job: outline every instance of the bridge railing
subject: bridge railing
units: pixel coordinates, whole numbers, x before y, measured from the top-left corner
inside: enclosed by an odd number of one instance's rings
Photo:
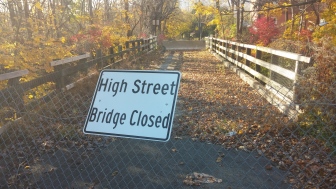
[[[123,45],[117,46],[118,52],[114,52],[114,47],[109,48],[109,52],[107,54],[103,54],[102,50],[98,49],[93,53],[88,53],[59,60],[55,60],[50,63],[50,66],[54,68],[53,72],[49,73],[28,81],[22,82],[21,78],[29,73],[29,70],[20,70],[2,74],[0,74],[0,82],[7,82],[7,87],[0,89],[0,96],[4,97],[0,99],[0,120],[13,119],[20,117],[23,112],[29,111],[30,107],[35,107],[40,102],[47,102],[60,90],[65,91],[71,89],[79,82],[83,80],[83,77],[91,77],[92,74],[89,74],[89,70],[92,69],[101,70],[107,68],[113,68],[123,62],[126,58],[131,59],[141,55],[141,54],[150,52],[156,48],[157,44],[157,38],[156,36],[146,39],[141,39],[128,41]],[[36,99],[34,97],[30,98],[28,92],[36,89],[44,84],[51,85],[45,88],[45,95]],[[1,120],[0,122],[0,135],[1,131]]]
[[[297,89],[297,85],[301,70],[307,67],[311,61],[311,58],[295,53],[278,50],[270,48],[246,44],[210,37],[206,38],[206,47],[219,58],[226,60],[257,80],[270,92],[276,96],[278,100],[274,97],[266,100],[270,101],[273,104],[277,105],[280,110],[288,114],[297,114],[299,101]]]

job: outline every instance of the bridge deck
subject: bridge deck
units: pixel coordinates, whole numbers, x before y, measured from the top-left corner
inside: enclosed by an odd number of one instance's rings
[[[12,166],[12,169],[4,170],[0,182],[5,184],[8,180],[15,186],[29,186],[35,188],[44,188],[49,185],[58,188],[109,188],[113,185],[117,188],[191,188],[183,182],[190,182],[188,174],[195,172],[209,174],[223,181],[219,183],[207,183],[201,188],[293,188],[286,180],[295,173],[286,170],[301,159],[289,160],[293,153],[302,154],[299,158],[314,156],[310,152],[296,144],[297,140],[294,134],[285,129],[291,122],[273,106],[260,96],[258,92],[240,79],[237,74],[224,67],[222,63],[206,51],[189,52],[179,51],[167,51],[160,57],[148,56],[145,62],[152,63],[140,69],[180,70],[182,76],[171,140],[165,143],[83,135],[82,128],[95,85],[92,85],[92,80],[68,92],[62,92],[55,101],[47,104],[43,112],[31,112],[19,122],[26,128],[32,128],[36,130],[27,129],[27,133],[22,135],[25,142],[20,139],[13,139],[14,142],[3,149],[7,154],[0,158],[0,167]],[[14,148],[22,149],[22,153],[26,153],[25,163],[18,167],[15,163],[23,160],[13,151]],[[15,133],[15,127],[10,127],[9,132]],[[35,141],[31,147],[28,141]],[[3,176],[16,175],[10,178]],[[66,110],[60,109],[59,104]],[[323,176],[319,179],[324,180]]]
[[[163,41],[162,44],[165,48],[167,50],[184,51],[191,51],[200,50],[204,50],[206,46],[205,41]]]

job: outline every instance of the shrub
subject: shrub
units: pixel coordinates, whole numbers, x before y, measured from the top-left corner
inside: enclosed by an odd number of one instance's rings
[[[299,118],[299,123],[306,132],[327,141],[328,144],[334,148],[336,147],[336,97],[336,56],[336,48],[328,37],[321,38],[321,42],[320,46],[315,47],[316,52],[313,57],[314,59],[314,66],[303,71],[303,78],[300,79],[299,87],[301,106],[304,112]]]

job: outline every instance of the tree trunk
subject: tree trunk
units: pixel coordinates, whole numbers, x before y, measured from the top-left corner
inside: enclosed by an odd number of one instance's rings
[[[104,20],[105,18],[105,23],[109,23],[110,21],[110,5],[109,0],[104,0],[104,5],[105,13]]]
[[[239,40],[240,38],[240,32],[239,34],[240,28],[240,24],[241,18],[240,20],[241,15],[240,0],[237,0],[236,7],[237,11],[237,15],[236,30],[236,39]]]
[[[292,20],[290,32],[292,35],[294,31],[295,18],[294,15],[294,7],[291,7],[291,18]],[[289,1],[291,2],[291,4],[295,3],[292,1],[294,0]]]
[[[88,0],[88,7],[90,19],[90,24],[93,24],[94,23],[93,20],[94,19],[93,10],[92,0]]]
[[[315,24],[317,27],[320,23],[320,18],[319,13],[316,9],[315,4],[311,4],[312,8],[313,11],[316,17]]]
[[[30,16],[28,3],[27,0],[24,0],[24,13],[26,26],[28,39],[26,40],[30,40],[32,37],[32,27],[29,20]],[[38,12],[40,12],[39,10]]]
[[[9,10],[11,23],[13,28],[17,28],[18,22],[14,7],[14,3],[13,0],[8,0],[8,8]]]

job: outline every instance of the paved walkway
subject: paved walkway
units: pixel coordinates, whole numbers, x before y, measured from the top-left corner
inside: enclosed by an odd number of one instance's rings
[[[175,129],[181,127],[175,120],[173,134],[171,140],[166,143],[125,139],[117,139],[105,149],[100,149],[95,152],[96,155],[94,159],[88,159],[76,169],[87,170],[81,174],[82,180],[90,180],[92,173],[99,173],[98,177],[103,177],[107,175],[115,175],[109,180],[95,184],[95,188],[102,188],[110,186],[117,186],[120,188],[190,188],[182,183],[188,174],[195,172],[209,174],[223,181],[220,183],[215,183],[201,184],[201,188],[278,188],[289,188],[291,187],[283,182],[287,173],[276,168],[269,170],[264,168],[272,164],[266,157],[261,156],[255,151],[251,151],[232,149],[227,149],[222,146],[199,141],[187,136],[179,136]],[[183,52],[168,51],[164,53],[161,66],[157,69],[168,70],[174,70],[184,66],[183,57]],[[187,112],[178,101],[175,119],[176,120]],[[187,54],[190,56],[197,57],[197,52]],[[189,61],[188,66],[194,64]],[[65,175],[63,179],[68,179]],[[187,69],[193,69],[191,66]]]
[[[201,188],[260,188],[291,188],[284,181],[288,173],[276,168],[267,169],[265,168],[273,163],[255,150],[251,150],[235,148],[228,149],[222,145],[218,145],[208,142],[202,142],[181,132],[187,125],[192,126],[198,123],[186,123],[182,120],[187,116],[194,114],[196,110],[186,110],[185,102],[194,99],[179,98],[177,105],[171,140],[165,143],[131,139],[109,138],[109,142],[103,137],[94,137],[80,147],[66,144],[66,148],[59,148],[53,153],[41,154],[35,164],[30,165],[30,173],[26,175],[36,182],[28,184],[30,188],[151,188],[195,188],[184,184],[187,176],[194,172],[208,174],[223,181],[219,183],[201,183]],[[153,66],[152,69],[171,70],[178,70],[182,71],[181,85],[191,84],[203,76],[193,76],[195,80],[188,77],[184,78],[184,70],[195,70],[200,69],[199,53],[207,52],[180,52],[168,51],[163,53],[158,66]],[[214,58],[209,61],[205,59],[202,69],[206,69],[207,65],[216,66],[220,64]],[[73,106],[76,96],[67,96],[67,106]],[[196,90],[189,90],[198,97],[206,97]],[[213,71],[211,67],[206,74],[211,75]],[[211,114],[211,112],[204,112],[204,114]],[[184,90],[183,85],[179,90]],[[186,91],[180,91],[182,95]],[[233,73],[230,77],[234,77]]]

